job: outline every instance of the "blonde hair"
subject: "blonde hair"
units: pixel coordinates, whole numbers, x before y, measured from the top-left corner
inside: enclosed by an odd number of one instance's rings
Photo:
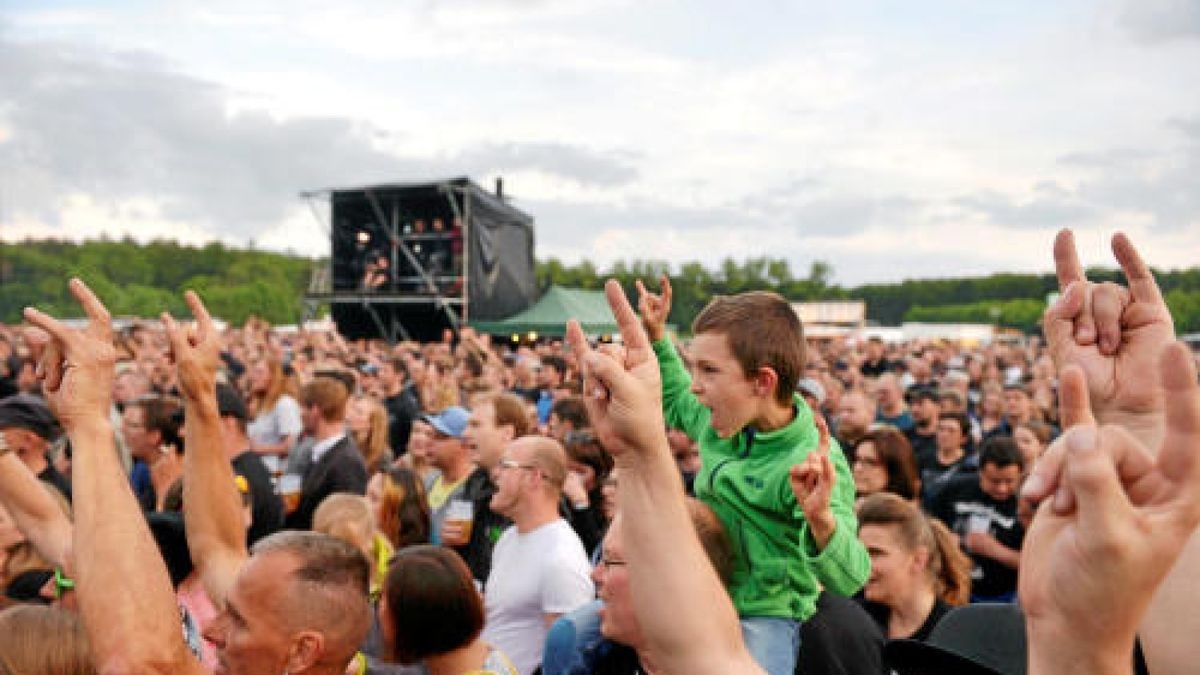
[[[388,415],[387,411],[379,400],[372,396],[360,393],[352,398],[353,402],[366,402],[369,407],[369,418],[368,427],[364,433],[352,433],[354,442],[361,452],[369,472],[381,469],[386,457],[390,451],[389,442]]]
[[[248,413],[251,419],[256,418],[261,414],[271,410],[282,396],[287,393],[288,383],[284,373],[282,362],[278,357],[271,356],[262,359],[269,373],[269,381],[265,392],[250,391],[247,402]]]
[[[60,609],[39,605],[19,605],[0,612],[0,673],[18,675],[33,673],[40,675],[94,675],[97,671],[91,659],[87,635],[82,622],[77,615]]]
[[[335,493],[324,499],[313,514],[313,531],[330,535],[350,544],[367,553],[370,549],[372,539],[376,528],[375,519],[371,511],[370,504],[364,496],[348,493]]]

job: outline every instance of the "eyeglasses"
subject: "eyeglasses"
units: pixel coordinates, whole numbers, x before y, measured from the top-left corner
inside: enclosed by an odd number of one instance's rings
[[[585,430],[579,431],[570,431],[565,434],[563,440],[563,444],[567,446],[589,444],[596,443],[598,439],[590,432]]]
[[[599,565],[605,568],[606,571],[610,571],[614,567],[619,567],[626,566],[627,562],[623,560],[616,560],[608,558],[601,558]]]
[[[54,575],[55,597],[60,600],[67,591],[75,589],[75,581],[63,574],[61,568],[55,568]]]
[[[498,467],[501,469],[520,469],[533,470],[542,473],[541,468],[534,464],[523,464],[515,460],[503,460],[499,462]]]

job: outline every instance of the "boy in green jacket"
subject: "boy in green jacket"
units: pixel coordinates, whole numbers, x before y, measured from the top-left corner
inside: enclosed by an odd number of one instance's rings
[[[760,291],[714,298],[695,319],[689,352],[693,374],[690,378],[665,331],[672,290],[664,275],[661,295],[651,294],[639,280],[639,310],[660,366],[666,424],[683,431],[698,443],[703,465],[695,481],[696,496],[713,508],[723,522],[738,555],[729,590],[740,617],[747,648],[770,675],[793,675],[799,647],[799,625],[813,614],[821,586],[839,595],[853,595],[865,582],[870,570],[869,556],[857,537],[853,480],[844,455],[794,388],[804,369],[806,348],[801,323],[789,304],[779,295]]]

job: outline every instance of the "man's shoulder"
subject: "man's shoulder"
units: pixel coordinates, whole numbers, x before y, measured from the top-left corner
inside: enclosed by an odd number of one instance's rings
[[[978,475],[974,473],[956,476],[948,480],[945,487],[946,494],[956,496],[968,496],[982,492],[979,483],[979,479]]]
[[[361,452],[350,436],[346,435],[330,448],[322,458],[322,462],[328,465],[332,471],[366,475],[367,471],[365,460]]]
[[[941,509],[952,508],[953,504],[978,500],[983,493],[979,485],[979,479],[976,473],[967,473],[969,474],[955,476],[945,481],[933,497],[931,506],[935,512]]]
[[[262,457],[257,453],[251,450],[246,449],[231,459],[231,465],[240,472],[258,472],[267,473],[268,471]]]
[[[524,542],[538,550],[538,555],[543,558],[543,562],[551,564],[574,564],[580,558],[586,563],[586,554],[578,535],[566,520],[559,518],[523,535]]]

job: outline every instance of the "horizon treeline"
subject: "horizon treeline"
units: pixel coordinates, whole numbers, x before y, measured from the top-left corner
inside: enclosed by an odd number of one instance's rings
[[[273,324],[293,324],[307,318],[305,309],[327,314],[327,307],[306,306],[303,297],[314,269],[329,261],[275,252],[235,249],[216,242],[200,247],[159,240],[143,245],[128,238],[77,243],[53,240],[0,242],[0,322],[17,323],[23,306],[33,305],[62,317],[78,315],[77,304],[69,297],[66,282],[72,275],[82,277],[108,305],[114,316],[155,317],[164,310],[185,316],[182,291],[190,288],[199,292],[214,315],[237,325],[253,314]],[[537,261],[536,278],[542,290],[554,285],[598,290],[607,278],[616,278],[633,298],[635,278],[645,279],[656,288],[660,274],[669,274],[675,294],[670,321],[684,330],[712,295],[772,289],[792,301],[865,301],[868,321],[891,326],[905,321],[988,323],[1029,332],[1037,330],[1047,296],[1057,290],[1055,275],[1002,273],[976,277],[910,279],[895,283],[843,287],[831,282],[834,270],[827,262],[813,261],[806,272],[797,274],[785,258],[757,257],[739,261],[727,258],[714,268],[692,261],[675,267],[657,260],[619,261],[603,270],[587,260],[570,266],[555,258]],[[1187,269],[1155,272],[1180,333],[1200,331],[1200,266]],[[1123,275],[1114,268],[1089,268],[1089,279],[1124,283]]]

